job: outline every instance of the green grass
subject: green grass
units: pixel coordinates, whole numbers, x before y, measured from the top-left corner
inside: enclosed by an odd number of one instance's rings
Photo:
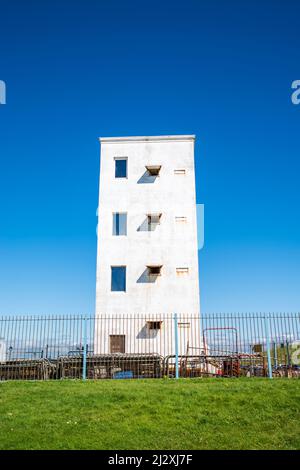
[[[223,449],[300,449],[300,381],[283,379],[206,379],[158,380],[126,380],[29,382],[14,382],[0,383],[0,449]]]

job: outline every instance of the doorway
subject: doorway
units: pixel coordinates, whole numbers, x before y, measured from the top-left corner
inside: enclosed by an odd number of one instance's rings
[[[110,335],[110,353],[125,353],[125,335]]]

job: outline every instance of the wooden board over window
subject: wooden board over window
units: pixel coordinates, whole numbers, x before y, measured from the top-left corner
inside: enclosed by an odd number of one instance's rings
[[[110,353],[125,353],[125,335],[110,335]]]

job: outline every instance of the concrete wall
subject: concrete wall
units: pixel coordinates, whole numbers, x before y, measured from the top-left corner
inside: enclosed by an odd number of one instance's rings
[[[6,360],[6,344],[5,340],[0,338],[0,363],[4,363]]]
[[[194,156],[194,136],[165,136],[161,137],[117,138],[101,138],[101,154],[98,233],[96,304],[96,315],[147,315],[151,321],[151,316],[162,314],[184,313],[196,316],[200,314],[198,275],[198,266]],[[127,266],[126,292],[111,292],[111,268],[114,264]],[[127,212],[127,236],[112,236],[113,212]],[[128,178],[115,179],[115,157],[128,157]],[[143,230],[147,213],[162,213],[160,225],[150,232]],[[147,282],[146,265],[162,265],[161,276],[156,277],[155,282]],[[161,165],[159,177],[147,177],[145,165]],[[189,273],[184,275],[177,273],[176,268],[188,267]],[[176,217],[186,217],[186,222],[177,221]],[[176,170],[185,170],[185,174],[175,174]]]

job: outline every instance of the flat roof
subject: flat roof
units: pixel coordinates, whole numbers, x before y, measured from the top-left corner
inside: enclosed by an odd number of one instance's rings
[[[190,135],[173,135],[151,136],[137,136],[115,137],[99,137],[100,142],[107,143],[133,142],[149,142],[172,141],[194,141],[196,137],[193,133]]]

